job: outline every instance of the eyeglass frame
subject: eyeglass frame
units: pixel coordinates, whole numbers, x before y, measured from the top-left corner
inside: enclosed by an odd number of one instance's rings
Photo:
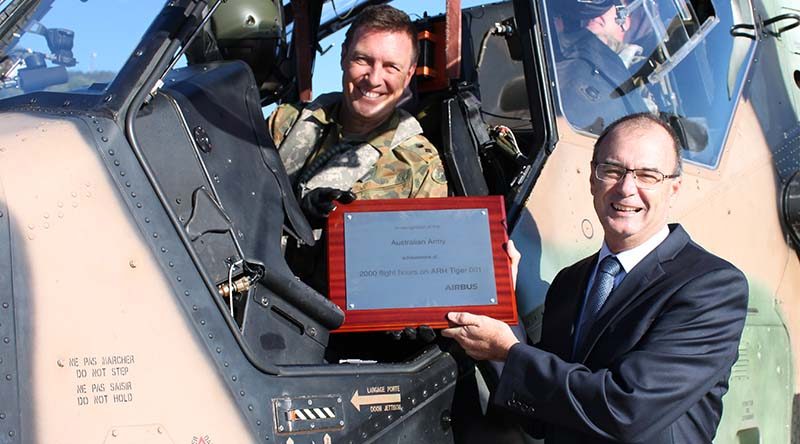
[[[668,175],[657,169],[637,168],[632,169],[619,165],[603,162],[597,162],[593,160],[591,163],[593,167],[593,173],[595,178],[603,182],[612,183],[616,184],[624,180],[624,179],[630,172],[634,181],[638,189],[652,190],[656,188],[660,185],[667,179],[673,179],[681,177],[681,172],[679,171],[676,173]],[[614,167],[625,171],[621,177],[615,181],[601,178],[598,173],[598,169],[601,165]],[[637,181],[637,170],[660,174],[662,179],[650,186],[641,186],[640,182]]]
[[[626,26],[627,19],[631,16],[627,6],[621,5],[615,5],[615,23],[620,27],[623,32],[627,32]]]

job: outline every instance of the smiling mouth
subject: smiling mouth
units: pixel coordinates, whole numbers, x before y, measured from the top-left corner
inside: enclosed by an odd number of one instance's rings
[[[381,94],[377,92],[371,91],[367,91],[363,89],[359,88],[359,93],[360,91],[361,95],[367,98],[377,98],[381,96]]]
[[[636,213],[640,212],[643,208],[634,207],[613,203],[612,202],[611,207],[615,210],[620,212],[629,213]]]

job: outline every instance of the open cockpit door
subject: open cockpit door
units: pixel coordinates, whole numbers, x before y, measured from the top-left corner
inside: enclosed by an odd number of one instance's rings
[[[135,124],[144,157],[163,186],[164,201],[187,234],[185,241],[194,250],[209,282],[221,292],[216,305],[240,328],[243,347],[252,351],[252,361],[281,376],[292,377],[300,363],[310,375],[334,372],[346,379],[353,374],[393,375],[398,372],[412,375],[418,371],[416,361],[393,364],[375,364],[357,369],[323,363],[321,354],[327,342],[328,331],[338,325],[340,311],[298,282],[269,280],[273,275],[286,276],[286,269],[274,236],[282,221],[281,198],[292,192],[283,186],[281,167],[268,162],[275,150],[270,142],[252,134],[265,126],[257,116],[257,98],[247,72],[254,64],[231,61],[194,62],[168,77],[163,88],[139,114]],[[446,16],[422,18],[418,23],[425,47],[421,52],[420,66],[431,68],[420,72],[409,110],[420,117],[429,138],[442,150],[443,157],[450,160],[449,179],[456,195],[499,194],[506,196],[510,228],[519,216],[538,173],[554,143],[552,111],[537,8],[528,2],[516,1],[460,11],[459,2],[448,2]],[[279,73],[294,79],[266,95],[257,73],[255,81],[264,103],[279,96],[283,102],[311,98],[309,78],[319,35],[349,23],[363,2],[351,12],[339,10],[334,22],[320,20],[320,2],[294,1],[284,7],[284,25],[290,38],[275,64]],[[453,365],[449,354],[419,346],[420,356],[432,368],[440,362],[446,369]],[[432,387],[444,396],[453,396],[455,372]],[[414,412],[418,398],[411,397],[407,406],[405,394],[401,397],[402,411]],[[446,77],[439,88],[426,88],[424,83],[440,74]],[[444,66],[430,66],[438,51],[443,51]],[[170,178],[170,173],[185,167],[191,165],[181,179]],[[164,153],[162,139],[169,136],[172,150]],[[507,63],[512,67],[499,73],[490,69]],[[416,379],[427,386],[427,375]],[[453,419],[476,418],[462,414]],[[291,209],[293,204],[284,202],[283,209]],[[428,387],[422,393],[434,394]]]
[[[323,433],[335,441],[401,440],[407,433],[441,443],[452,442],[450,411],[457,372],[451,356],[436,348],[421,348],[417,358],[394,364],[372,363],[366,366],[326,362],[323,356],[330,331],[342,324],[342,311],[323,296],[296,279],[282,257],[281,236],[285,230],[311,244],[307,224],[298,207],[285,170],[269,137],[260,106],[259,87],[248,64],[238,61],[217,61],[175,70],[165,78],[164,86],[140,108],[129,125],[130,138],[184,247],[189,252],[209,293],[203,304],[178,296],[209,342],[209,354],[221,367],[237,400],[246,392],[260,393],[261,402],[247,404],[242,411],[256,430],[267,425],[269,438],[315,435],[323,443]],[[238,351],[212,344],[217,336],[235,339]],[[233,386],[248,383],[247,390]]]
[[[552,108],[537,6],[526,1],[504,2],[457,10],[459,2],[448,1],[443,15],[425,16],[416,21],[420,44],[416,81],[412,87],[411,99],[403,106],[417,116],[425,130],[425,134],[439,149],[446,166],[451,195],[504,195],[509,216],[509,228],[513,226],[521,211],[547,155],[555,144]]]

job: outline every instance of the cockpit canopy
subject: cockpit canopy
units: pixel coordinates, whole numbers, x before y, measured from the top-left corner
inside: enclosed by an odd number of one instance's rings
[[[685,158],[712,167],[716,166],[741,86],[742,74],[752,52],[752,43],[747,39],[731,39],[727,32],[735,22],[731,3],[708,0],[571,0],[567,1],[549,1],[546,6],[551,30],[551,47],[555,62],[552,67],[564,118],[578,131],[599,134],[608,124],[625,115],[638,112],[652,112],[670,120],[678,128],[683,140]]]

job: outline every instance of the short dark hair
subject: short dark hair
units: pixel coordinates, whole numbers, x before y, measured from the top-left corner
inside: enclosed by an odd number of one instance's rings
[[[375,5],[367,7],[360,12],[347,31],[343,45],[343,49],[342,58],[348,49],[353,38],[357,31],[361,29],[378,31],[404,33],[408,36],[412,44],[411,64],[416,63],[417,57],[418,45],[417,30],[407,14],[400,10],[391,6],[385,5]]]
[[[597,161],[596,157],[598,149],[609,134],[620,128],[631,129],[645,129],[654,126],[660,127],[670,136],[676,157],[676,170],[671,174],[680,175],[682,172],[682,165],[681,144],[678,136],[674,129],[666,122],[652,113],[644,112],[625,116],[615,121],[605,128],[596,141],[594,147],[592,158],[595,163]]]

